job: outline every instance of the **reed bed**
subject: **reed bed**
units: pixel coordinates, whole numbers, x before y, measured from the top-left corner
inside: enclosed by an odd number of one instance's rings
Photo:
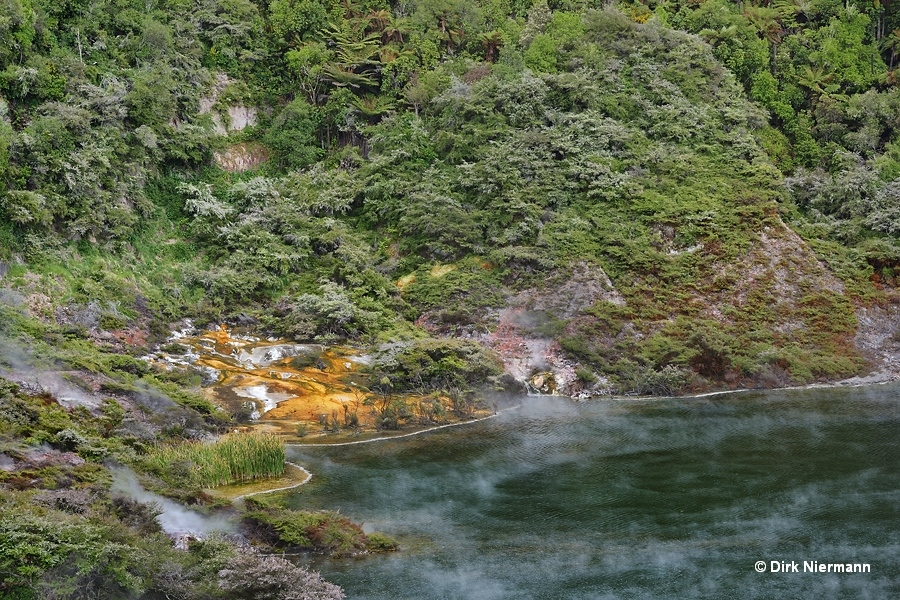
[[[148,458],[149,466],[158,472],[164,473],[186,469],[190,482],[201,487],[210,488],[279,476],[283,474],[285,467],[285,444],[273,435],[254,433],[235,433],[227,435],[212,443],[194,441],[158,447]]]

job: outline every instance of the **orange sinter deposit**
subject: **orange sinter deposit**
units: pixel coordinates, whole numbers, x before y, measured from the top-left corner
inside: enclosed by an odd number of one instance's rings
[[[204,374],[204,393],[223,408],[243,416],[254,428],[294,436],[312,434],[326,430],[346,429],[351,424],[368,429],[375,427],[375,412],[370,402],[365,402],[368,392],[364,384],[354,381],[361,376],[356,370],[366,360],[353,349],[260,338],[221,326],[217,329],[193,335],[189,329],[174,334],[172,342],[148,359],[162,368],[197,368]]]
[[[237,416],[237,420],[246,427],[283,436],[292,441],[320,442],[326,435],[328,444],[349,436],[363,440],[386,435],[378,429],[389,428],[394,435],[403,435],[489,416],[494,413],[486,408],[469,407],[464,411],[455,410],[452,400],[442,395],[397,394],[381,395],[370,391],[370,377],[363,368],[369,361],[355,349],[262,338],[243,331],[222,326],[205,332],[196,331],[189,322],[184,330],[174,332],[168,343],[145,358],[159,369],[187,369],[201,372],[203,379],[203,393],[218,405]]]

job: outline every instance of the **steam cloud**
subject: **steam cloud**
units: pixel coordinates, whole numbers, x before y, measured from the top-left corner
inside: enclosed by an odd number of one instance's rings
[[[172,500],[146,490],[141,486],[132,470],[122,467],[113,468],[114,480],[110,491],[121,494],[141,503],[151,503],[156,505],[163,511],[157,518],[165,533],[175,536],[189,534],[198,537],[202,537],[214,532],[232,532],[236,529],[228,520],[218,517],[211,517],[189,509]]]
[[[57,372],[38,366],[36,359],[30,351],[8,338],[0,336],[0,375],[45,390],[55,397],[60,404],[66,407],[84,406],[90,409],[97,408],[100,404],[99,399],[84,391],[68,381]]]

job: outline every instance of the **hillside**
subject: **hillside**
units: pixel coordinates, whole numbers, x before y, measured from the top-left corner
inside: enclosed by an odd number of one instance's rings
[[[882,285],[893,286],[892,127],[889,112],[895,88],[878,91],[876,75],[811,87],[808,58],[796,55],[779,72],[762,39],[747,41],[755,12],[725,14],[725,5],[657,9],[657,19],[635,16],[639,8],[552,12],[541,3],[521,13],[419,5],[411,16],[352,5],[331,7],[318,33],[295,20],[307,9],[276,3],[266,8],[249,3],[122,13],[18,6],[4,33],[18,51],[4,58],[4,284],[34,317],[80,326],[107,346],[146,345],[164,334],[164,324],[187,316],[213,323],[247,316],[263,330],[297,339],[368,344],[433,335],[473,338],[505,353],[502,331],[510,328],[544,348],[531,357],[505,357],[522,380],[549,360],[568,393],[668,393],[725,386],[770,386],[846,377],[872,368],[854,341],[857,310],[886,302]],[[860,16],[821,6],[821,13],[781,32],[793,41]],[[756,49],[762,71],[737,62],[731,48],[739,38]],[[885,68],[877,43],[861,34],[858,51],[869,58],[871,73]],[[445,25],[454,19],[491,32],[455,36]],[[735,36],[714,36],[706,26],[718,18]],[[563,307],[552,297],[572,294],[575,280],[586,285]],[[667,18],[701,34],[683,34],[664,25]],[[885,106],[881,118],[862,111],[867,102]],[[508,315],[521,310],[531,313],[526,325]],[[785,215],[806,241],[784,226]]]

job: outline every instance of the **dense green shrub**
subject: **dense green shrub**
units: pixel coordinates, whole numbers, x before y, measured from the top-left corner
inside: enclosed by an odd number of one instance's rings
[[[315,162],[325,154],[318,142],[316,134],[320,124],[318,115],[314,107],[310,106],[304,99],[297,99],[285,107],[274,120],[264,139],[267,146],[274,152],[276,164],[279,169],[289,170],[307,166]]]
[[[321,512],[270,509],[250,511],[243,518],[244,525],[252,530],[254,535],[260,535],[271,544],[280,548],[295,547],[329,553],[334,556],[349,556],[364,553],[368,551],[388,551],[397,549],[397,542],[389,537],[378,533],[366,535],[360,527],[338,513],[325,511]]]
[[[392,344],[381,349],[375,356],[371,368],[377,382],[375,389],[385,385],[394,391],[466,389],[484,384],[489,378],[502,374],[502,366],[494,355],[478,344],[460,340],[438,339],[425,339],[411,342]]]

